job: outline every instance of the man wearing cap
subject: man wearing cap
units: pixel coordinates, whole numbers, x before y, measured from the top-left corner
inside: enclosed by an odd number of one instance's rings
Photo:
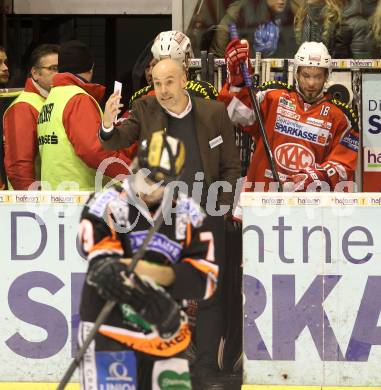
[[[38,154],[37,133],[37,122],[38,116],[51,87],[53,76],[57,73],[58,65],[58,54],[59,46],[54,44],[42,44],[35,48],[32,53],[30,59],[30,76],[25,83],[24,90],[12,103],[5,113],[3,118],[4,128],[4,135],[5,165],[9,189],[20,190],[37,189],[38,185],[36,182],[40,176],[40,166],[37,158]],[[36,186],[30,187],[35,183]]]
[[[94,61],[89,49],[85,44],[79,41],[68,41],[61,45],[58,57],[58,74],[53,77],[53,87],[40,112],[37,129],[38,135],[39,150],[41,158],[41,189],[46,190],[93,190],[95,186],[95,177],[97,169],[104,160],[111,157],[115,159],[107,163],[104,172],[108,177],[115,177],[121,174],[128,174],[128,165],[131,161],[124,152],[108,152],[103,149],[98,138],[98,130],[102,122],[102,112],[99,103],[103,97],[105,90],[104,86],[92,83]]]

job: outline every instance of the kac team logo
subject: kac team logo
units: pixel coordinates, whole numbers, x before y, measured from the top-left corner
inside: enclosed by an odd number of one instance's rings
[[[305,146],[294,143],[287,143],[278,146],[274,152],[276,161],[279,166],[287,171],[293,172],[297,172],[301,169],[303,169],[314,164],[315,162],[315,158],[313,152]]]

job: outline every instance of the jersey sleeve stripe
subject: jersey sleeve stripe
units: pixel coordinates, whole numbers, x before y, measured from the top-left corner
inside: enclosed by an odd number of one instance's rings
[[[123,249],[120,241],[113,237],[107,236],[97,243],[92,247],[89,253],[88,258],[90,260],[95,257],[101,255],[106,254],[110,255],[111,254],[117,254],[122,256],[123,254]]]

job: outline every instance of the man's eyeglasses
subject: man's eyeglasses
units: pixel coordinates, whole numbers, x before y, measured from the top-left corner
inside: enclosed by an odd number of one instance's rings
[[[52,72],[58,72],[58,65],[53,65],[49,66],[39,66],[36,68],[42,69],[46,69]]]

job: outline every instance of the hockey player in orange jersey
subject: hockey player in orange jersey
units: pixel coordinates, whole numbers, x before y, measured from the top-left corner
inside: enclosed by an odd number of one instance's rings
[[[256,94],[259,102],[265,129],[274,158],[277,171],[285,189],[289,191],[340,191],[353,189],[353,178],[359,146],[359,133],[356,115],[350,107],[326,93],[325,88],[331,73],[331,58],[323,42],[304,42],[297,51],[294,60],[294,87],[278,81],[270,81],[260,86]],[[228,80],[220,93],[219,99],[226,103],[231,120],[253,136],[255,140],[255,148],[247,174],[247,181],[244,191],[277,191],[278,185],[273,178],[265,152],[255,115],[252,109],[247,88],[244,86],[240,68],[240,62],[248,62],[249,49],[246,41],[235,39],[228,46],[225,53],[228,71]]]

